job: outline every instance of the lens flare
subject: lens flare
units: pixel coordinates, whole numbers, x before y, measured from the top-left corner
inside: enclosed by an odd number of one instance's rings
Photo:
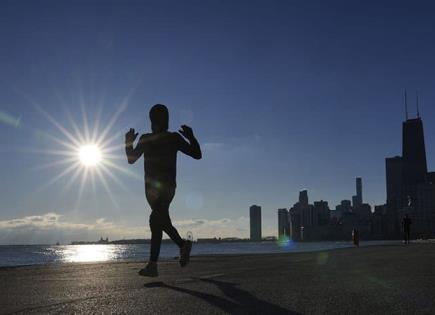
[[[293,242],[289,237],[285,235],[281,235],[277,240],[276,242],[279,247],[284,248],[290,248],[294,247],[294,243]]]
[[[317,256],[317,264],[319,265],[323,265],[327,263],[329,258],[329,257],[328,253],[324,252],[320,252]]]
[[[79,154],[79,158],[82,164],[85,166],[89,167],[97,165],[101,162],[101,151],[96,144],[89,144],[81,147],[80,146]]]
[[[17,128],[20,126],[21,121],[21,117],[15,117],[5,112],[1,111],[0,112],[0,122],[7,125]]]

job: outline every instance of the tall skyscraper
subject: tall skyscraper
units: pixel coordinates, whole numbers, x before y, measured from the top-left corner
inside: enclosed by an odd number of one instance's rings
[[[425,182],[426,175],[427,173],[427,167],[425,145],[422,120],[420,117],[413,119],[409,119],[403,122],[403,140],[402,147],[403,169],[403,181],[405,185],[411,185]]]
[[[362,181],[361,177],[356,177],[356,195],[352,196],[352,204],[354,208],[357,208],[362,205],[363,201],[362,196]]]
[[[253,241],[261,241],[262,237],[261,224],[261,207],[256,205],[252,205],[250,208],[250,240]]]
[[[362,179],[361,177],[357,177],[356,180],[356,193],[358,205],[361,205],[363,203],[362,188]]]
[[[386,158],[387,209],[388,223],[388,228],[386,232],[388,237],[398,237],[400,234],[400,223],[404,215],[408,215],[412,220],[412,237],[418,236],[431,237],[435,236],[435,185],[433,184],[434,176],[427,172],[427,166],[423,124],[418,112],[418,103],[417,105],[417,118],[408,119],[408,114],[402,125],[402,157]]]
[[[280,208],[282,209],[278,209],[278,236],[279,238],[284,237],[289,237],[290,235],[290,227],[288,210],[284,208]]]
[[[420,117],[413,119],[407,119],[403,124],[402,155],[403,164],[402,165],[402,196],[405,200],[409,198],[414,201],[417,199],[417,186],[426,182],[427,176],[427,165],[422,121]]]

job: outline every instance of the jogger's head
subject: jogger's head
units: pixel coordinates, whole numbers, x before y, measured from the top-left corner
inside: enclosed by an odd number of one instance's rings
[[[151,122],[151,128],[154,133],[163,132],[168,130],[169,117],[169,113],[167,108],[165,105],[159,104],[155,104],[150,110],[149,115]]]

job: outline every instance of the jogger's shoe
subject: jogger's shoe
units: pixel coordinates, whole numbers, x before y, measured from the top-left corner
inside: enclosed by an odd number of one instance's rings
[[[190,254],[192,246],[192,242],[189,240],[185,240],[184,244],[180,249],[180,258],[179,262],[181,267],[185,267],[189,262],[190,258]]]
[[[148,262],[147,266],[139,271],[139,275],[149,277],[158,277],[158,273],[157,264],[156,262],[150,262],[152,261]]]

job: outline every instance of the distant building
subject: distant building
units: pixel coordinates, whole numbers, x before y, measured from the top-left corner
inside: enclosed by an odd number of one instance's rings
[[[419,117],[414,119],[407,119],[403,124],[402,155],[402,180],[401,207],[409,206],[409,202],[415,205],[417,198],[419,186],[426,183],[427,175],[427,167],[426,158],[424,137],[422,120]]]
[[[356,180],[356,193],[358,204],[359,205],[361,205],[363,203],[362,186],[362,179],[361,177],[357,177]]]
[[[319,200],[321,201],[316,201],[314,202],[313,211],[313,225],[316,226],[322,226],[328,224],[330,220],[330,210],[327,201]]]
[[[341,214],[339,222],[344,226],[348,226],[351,229],[357,225],[357,218],[355,214],[354,216],[352,204],[350,200],[342,200],[339,205],[336,206],[335,211]]]
[[[356,195],[352,196],[352,203],[353,207],[358,207],[363,203],[362,190],[362,179],[361,177],[357,177],[356,180]]]
[[[352,206],[355,207],[356,207],[358,203],[357,196],[355,195],[353,196],[352,197]]]
[[[309,202],[308,197],[308,191],[306,189],[299,191],[299,202],[302,207],[308,207]]]
[[[402,154],[403,162],[403,183],[406,189],[414,191],[413,187],[418,184],[426,181],[427,169],[425,145],[423,128],[423,124],[421,119],[418,117],[414,119],[407,119],[403,124]]]
[[[313,225],[313,206],[309,204],[308,193],[308,191],[304,189],[299,192],[299,201],[293,207],[294,210],[298,213],[299,213],[300,221],[299,223],[300,227],[308,227]]]
[[[250,240],[253,241],[261,241],[262,237],[262,233],[261,228],[262,227],[261,220],[261,207],[256,205],[252,205],[250,208]]]
[[[352,212],[352,205],[350,200],[342,200],[340,204],[336,206],[335,210],[339,212],[341,215],[342,216]]]
[[[402,157],[397,156],[385,159],[386,175],[386,182],[387,202],[387,206],[392,209],[396,209],[401,207],[402,201]]]
[[[108,244],[109,242],[109,240],[107,236],[106,239],[103,239],[103,237],[100,237],[100,240],[96,243],[101,244]]]
[[[386,205],[379,205],[374,207],[374,211],[372,216],[371,225],[371,233],[373,238],[376,239],[383,239],[384,237],[384,232],[387,228],[387,223],[386,219],[387,207]]]
[[[342,200],[341,203],[341,205],[347,209],[351,209],[351,201],[349,200]]]
[[[335,220],[333,221],[339,221],[337,220],[341,219],[342,215],[341,211],[336,209],[334,210],[330,210],[330,218],[333,219]]]
[[[329,221],[329,209],[326,202],[326,207],[322,200],[320,204],[317,204],[317,208],[311,204],[309,204],[308,192],[304,189],[299,192],[299,200],[291,207],[289,211],[290,231],[291,231],[290,235],[293,240],[303,240],[303,231],[307,231],[310,227],[314,227],[322,224],[325,220]],[[328,208],[328,211],[325,209]]]
[[[367,223],[370,219],[371,214],[372,214],[370,205],[366,203],[363,203],[353,209],[353,213],[357,216],[360,223]]]
[[[280,208],[282,209],[278,209],[278,236],[279,238],[284,237],[290,237],[290,232],[289,215],[288,210],[284,208]]]
[[[427,183],[422,183],[417,185],[415,199],[411,197],[408,199],[408,203],[397,210],[397,222],[400,228],[401,221],[406,214],[412,219],[411,234],[412,238],[426,238],[435,236],[435,185]]]
[[[384,238],[396,238],[400,237],[401,225],[401,221],[405,214],[409,216],[413,222],[411,228],[411,237],[435,237],[435,176],[434,172],[428,172],[427,167],[423,122],[418,113],[418,102],[417,105],[417,118],[408,119],[408,115],[406,112],[406,119],[402,125],[402,156],[398,156],[386,159],[386,175],[387,201],[385,210],[382,216],[382,220],[377,220],[378,223],[382,221],[383,232]],[[407,107],[405,95],[405,106]]]

